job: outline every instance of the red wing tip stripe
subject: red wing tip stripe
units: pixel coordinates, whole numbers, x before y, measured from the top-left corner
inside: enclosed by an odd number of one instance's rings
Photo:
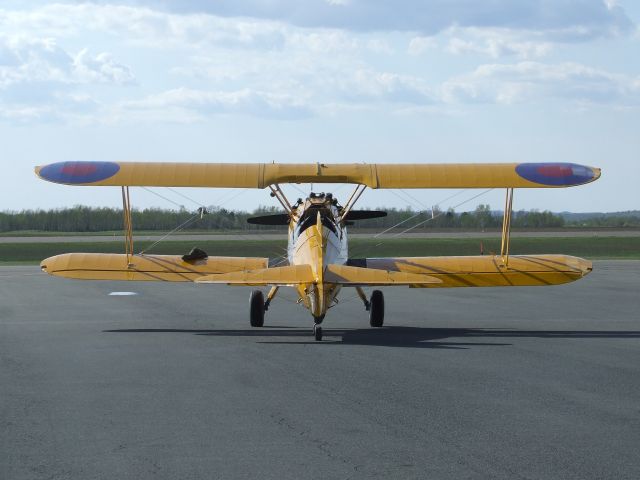
[[[523,163],[516,166],[516,171],[518,175],[525,179],[538,184],[553,186],[565,186],[578,185],[590,182],[596,178],[596,172],[591,167],[570,163]]]
[[[113,162],[60,162],[47,165],[41,168],[39,172],[40,177],[51,182],[69,184],[85,184],[98,182],[109,178],[116,174],[120,169],[120,164]]]

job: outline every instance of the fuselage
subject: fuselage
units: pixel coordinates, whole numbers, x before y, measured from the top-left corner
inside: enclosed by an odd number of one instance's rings
[[[300,202],[293,208],[293,217],[289,224],[288,241],[288,260],[290,265],[310,265],[313,272],[314,283],[298,285],[297,290],[304,304],[318,322],[322,321],[327,310],[334,302],[341,287],[334,284],[325,284],[323,276],[325,266],[329,264],[347,264],[348,256],[347,230],[340,217],[340,209],[337,203],[330,194],[312,194],[304,202]]]

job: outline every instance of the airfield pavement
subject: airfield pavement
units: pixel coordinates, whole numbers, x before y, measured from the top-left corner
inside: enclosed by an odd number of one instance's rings
[[[34,267],[0,267],[0,479],[345,479],[349,478],[448,479],[640,479],[640,261],[597,261],[592,275],[571,285],[532,288],[423,290],[387,287],[385,328],[370,329],[365,311],[350,289],[343,291],[343,301],[326,316],[324,342],[316,343],[310,335],[311,318],[288,290],[274,301],[261,330],[248,326],[248,288],[188,284],[87,282],[51,278]],[[136,292],[130,296],[109,296],[114,291]]]

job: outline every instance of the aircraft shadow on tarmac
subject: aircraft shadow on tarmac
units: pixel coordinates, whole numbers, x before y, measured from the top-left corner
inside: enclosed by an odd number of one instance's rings
[[[109,333],[190,333],[203,336],[232,337],[254,337],[262,339],[257,343],[274,344],[363,345],[416,348],[464,349],[476,346],[510,346],[512,343],[480,342],[468,340],[523,338],[559,339],[623,339],[640,338],[640,331],[551,330],[527,330],[479,328],[428,328],[391,326],[380,328],[346,329],[324,329],[325,340],[318,342],[314,341],[308,328],[300,328],[276,326],[248,329],[119,329],[102,331]],[[439,341],[444,339],[452,340],[447,342]]]

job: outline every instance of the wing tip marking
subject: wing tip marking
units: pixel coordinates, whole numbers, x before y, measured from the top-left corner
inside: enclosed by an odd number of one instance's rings
[[[539,184],[549,186],[573,186],[588,183],[598,179],[601,173],[600,169],[572,163],[566,163],[559,162],[555,163],[519,163],[515,168],[517,174],[526,180]]]
[[[36,167],[36,174],[41,178],[50,182],[66,184],[86,184],[93,183],[105,180],[115,175],[120,169],[120,164],[113,162],[98,162],[76,161],[71,161],[67,162],[60,162],[54,163],[40,167]]]

